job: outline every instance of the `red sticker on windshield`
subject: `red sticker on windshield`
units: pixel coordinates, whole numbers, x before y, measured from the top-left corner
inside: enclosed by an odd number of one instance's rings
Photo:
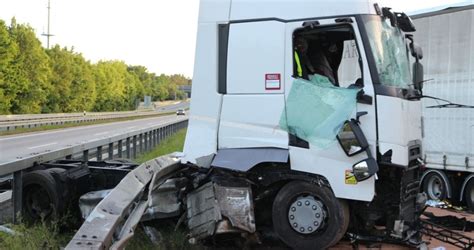
[[[281,88],[281,76],[279,73],[275,73],[273,74],[266,74],[265,77],[265,89],[268,90],[280,90]]]

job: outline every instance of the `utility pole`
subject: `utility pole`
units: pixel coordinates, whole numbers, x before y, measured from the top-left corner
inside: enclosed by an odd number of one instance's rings
[[[47,49],[51,48],[50,47],[50,37],[53,36],[50,32],[50,0],[48,0],[48,4],[47,9],[48,9],[47,24],[47,33],[40,34],[43,36],[46,36],[47,38]]]

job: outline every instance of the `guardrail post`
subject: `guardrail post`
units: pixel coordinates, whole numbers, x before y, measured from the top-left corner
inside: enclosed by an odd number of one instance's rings
[[[111,143],[109,143],[108,148],[108,159],[113,159],[113,154],[114,156],[113,151],[114,151],[113,148],[113,142]]]
[[[97,148],[96,155],[97,161],[101,161],[102,159],[102,146],[98,146]]]
[[[139,137],[139,143],[140,145],[139,152],[143,152],[143,134],[140,134]],[[136,157],[137,156],[133,157],[136,158]]]
[[[131,159],[131,151],[130,142],[131,144],[130,140],[130,137],[127,137],[126,142],[126,157],[129,159]]]
[[[133,137],[133,153],[132,158],[136,158],[137,152],[137,137],[135,134]]]
[[[156,131],[156,144],[159,145],[160,141],[160,129],[159,127]]]
[[[162,128],[159,128],[158,131],[158,144],[160,144],[162,140]]]
[[[149,150],[152,150],[153,148],[153,144],[152,146],[153,142],[153,130],[149,132],[148,135],[148,146]]]
[[[118,157],[118,158],[122,158],[122,140],[119,140],[117,146],[118,155],[117,153]]]
[[[84,150],[83,153],[83,155],[82,159],[83,157],[83,162],[86,163],[88,161],[89,157],[89,150]]]
[[[148,151],[148,133],[145,132],[143,138],[144,136],[144,150],[147,151]]]
[[[12,191],[13,207],[13,223],[18,223],[18,216],[21,215],[22,207],[23,183],[23,179],[22,181],[23,175],[23,171],[21,170],[13,173],[13,187]]]

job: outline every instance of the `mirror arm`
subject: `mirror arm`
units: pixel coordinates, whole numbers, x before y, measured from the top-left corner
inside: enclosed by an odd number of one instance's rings
[[[361,111],[356,113],[356,119],[351,119],[351,127],[359,141],[365,150],[367,154],[368,158],[373,158],[373,156],[370,150],[370,147],[365,136],[365,135],[360,128],[361,127],[357,124],[360,124],[360,117],[364,116],[368,114],[369,113],[365,111]],[[354,129],[354,127],[357,127],[357,129]]]
[[[366,104],[368,105],[372,105],[372,96],[368,95],[367,96],[362,88],[357,94],[357,96],[356,98],[358,103]]]
[[[368,112],[364,111],[360,111],[362,112],[358,112],[357,111],[356,118],[357,123],[361,123],[360,122],[359,118],[368,114]]]

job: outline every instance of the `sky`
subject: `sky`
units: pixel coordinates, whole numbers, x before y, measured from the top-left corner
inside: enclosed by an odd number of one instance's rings
[[[54,35],[50,39],[51,46],[57,44],[63,47],[74,47],[74,51],[82,53],[86,59],[96,62],[100,60],[122,60],[131,65],[143,65],[151,72],[159,74],[183,74],[188,77],[192,77],[199,2],[198,0],[51,0],[51,10],[50,33]],[[5,20],[8,26],[12,17],[16,17],[17,23],[27,23],[33,28],[46,48],[46,37],[40,35],[47,32],[47,6],[48,0],[0,0],[0,19]],[[394,10],[407,12],[430,8],[441,5],[454,4],[460,0],[379,0],[379,6],[392,6]]]

